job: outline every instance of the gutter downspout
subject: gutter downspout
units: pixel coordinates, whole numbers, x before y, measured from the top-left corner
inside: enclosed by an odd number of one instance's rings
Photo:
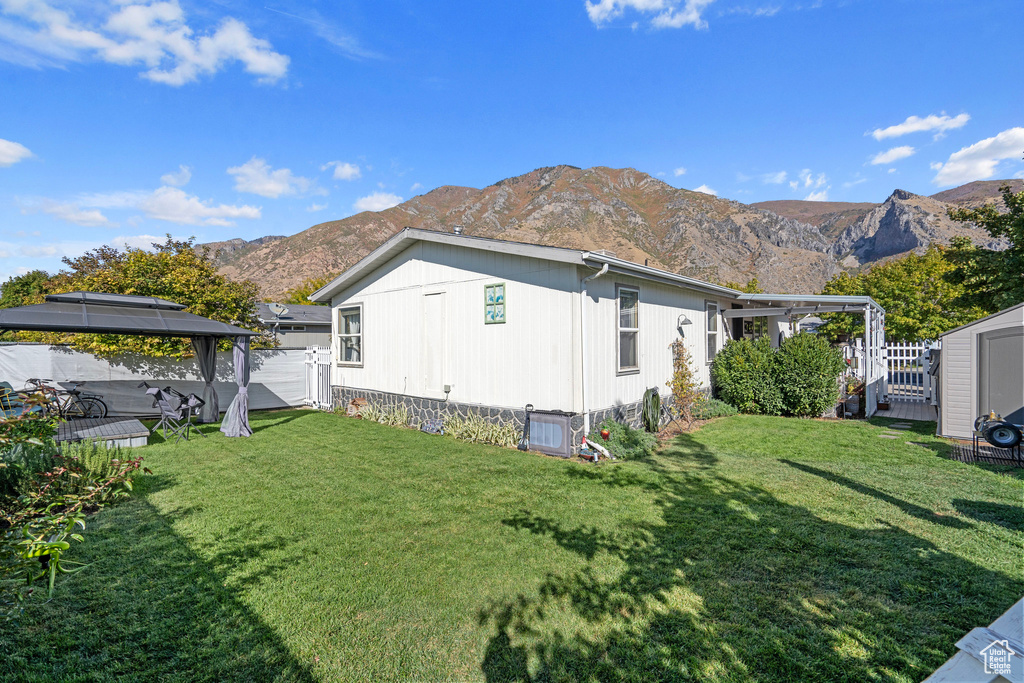
[[[589,435],[590,431],[590,419],[587,402],[587,341],[586,312],[587,282],[607,274],[610,265],[606,262],[598,272],[582,279],[580,288],[581,356],[582,372],[581,376],[582,394],[582,409],[584,417],[584,436]]]

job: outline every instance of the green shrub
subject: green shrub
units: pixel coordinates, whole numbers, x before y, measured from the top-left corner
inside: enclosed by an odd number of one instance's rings
[[[44,416],[40,413],[28,413],[14,418],[0,420],[0,510],[6,507],[5,500],[16,498],[25,492],[26,488],[36,476],[54,467],[57,448],[54,438],[56,434],[56,419]]]
[[[830,345],[825,339],[809,333],[801,333],[783,340],[776,354],[777,381],[782,397],[785,412],[792,416],[819,417],[827,410],[835,406],[839,399],[838,378],[844,367],[842,353]]]
[[[616,458],[627,460],[642,459],[649,457],[654,453],[657,447],[657,435],[615,421],[609,418],[605,420],[593,430],[587,437],[588,441],[604,446]],[[610,433],[609,439],[605,442],[600,435],[601,429],[607,429]]]
[[[57,574],[75,571],[64,556],[71,548],[71,541],[83,542],[84,538],[77,531],[85,528],[85,514],[128,494],[132,489],[131,478],[141,467],[142,458],[122,459],[119,450],[93,445],[70,447],[63,452],[54,447],[52,425],[44,418],[29,414],[0,421],[0,470],[6,478],[5,485],[15,493],[0,499],[0,618],[11,619],[19,613],[24,602],[34,591],[34,583],[43,580],[49,585],[45,595],[52,596]]]
[[[694,419],[705,420],[721,417],[726,417],[738,414],[738,411],[735,407],[715,398],[709,398],[704,400],[693,409],[693,415]]]
[[[781,391],[777,383],[777,360],[768,337],[762,337],[754,341],[747,339],[731,340],[717,353],[711,367],[712,381],[718,398],[736,407],[740,412],[753,414],[780,415],[784,408]]]

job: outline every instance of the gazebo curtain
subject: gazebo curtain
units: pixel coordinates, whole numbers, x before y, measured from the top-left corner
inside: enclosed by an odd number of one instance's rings
[[[233,360],[236,379],[238,386],[238,392],[227,409],[220,430],[228,437],[250,436],[252,432],[248,420],[248,395],[247,390],[250,378],[250,368],[249,337],[238,336],[234,339],[233,350]]]
[[[219,416],[219,408],[218,397],[213,384],[215,378],[217,338],[207,336],[191,337],[191,342],[201,374],[205,382],[202,398],[205,402],[200,415],[200,422],[206,423],[215,422]]]

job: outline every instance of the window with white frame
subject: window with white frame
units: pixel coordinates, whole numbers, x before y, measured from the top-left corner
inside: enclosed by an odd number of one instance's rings
[[[354,366],[361,366],[363,361],[362,350],[362,327],[361,322],[362,304],[339,309],[338,318],[338,335],[339,363]]]
[[[719,307],[717,303],[706,300],[707,334],[707,342],[706,361],[711,362],[716,354],[718,349],[719,323],[718,319]]]
[[[623,373],[635,372],[639,370],[638,358],[639,308],[639,289],[617,285],[616,289],[618,305],[618,372]]]

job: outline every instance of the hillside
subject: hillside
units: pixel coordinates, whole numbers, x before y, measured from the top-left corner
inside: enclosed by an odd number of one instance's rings
[[[932,199],[969,208],[976,208],[988,203],[997,202],[1002,208],[1003,204],[1000,195],[1000,188],[1005,185],[1009,185],[1014,193],[1024,190],[1024,180],[1020,179],[1000,180],[976,181],[931,195]]]
[[[276,296],[312,276],[345,269],[405,226],[446,231],[461,223],[466,234],[583,249],[609,249],[622,258],[713,281],[745,281],[756,276],[766,289],[799,293],[817,292],[825,281],[841,269],[925,246],[932,240],[947,241],[952,234],[966,234],[981,242],[987,234],[951,222],[945,215],[946,203],[898,190],[883,204],[767,202],[754,206],[674,187],[634,169],[556,167],[541,168],[482,188],[443,186],[382,212],[365,212],[340,220],[321,223],[290,237],[221,243],[228,247],[220,252],[221,271],[231,277],[259,281],[264,296]]]

